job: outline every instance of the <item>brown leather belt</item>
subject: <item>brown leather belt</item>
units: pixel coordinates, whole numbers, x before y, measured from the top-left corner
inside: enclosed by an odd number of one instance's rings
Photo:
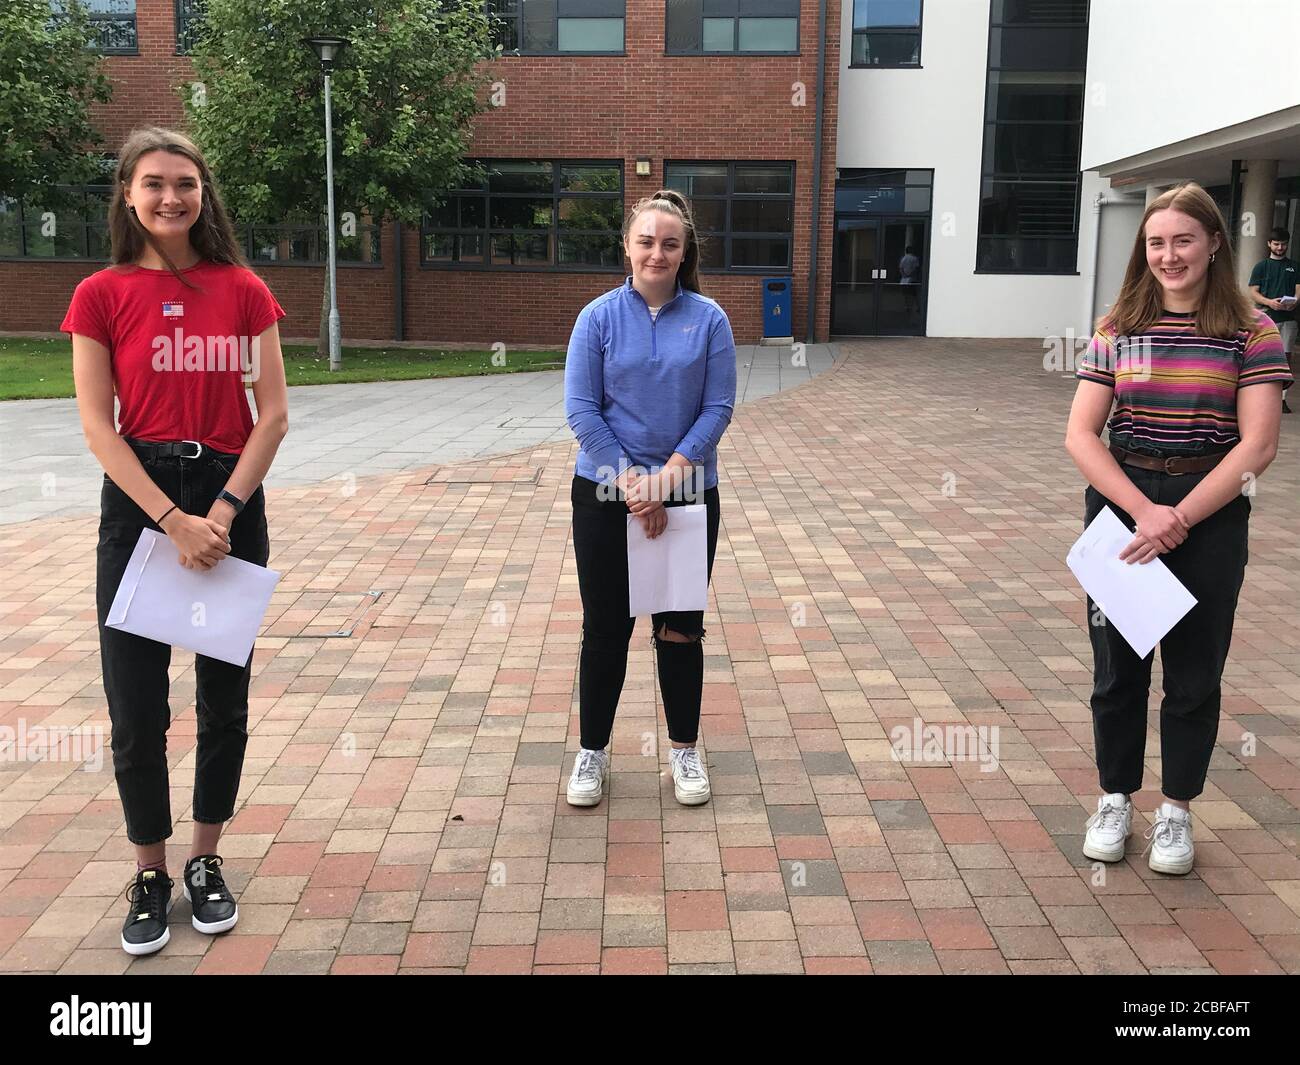
[[[1117,446],[1110,446],[1109,451],[1120,463],[1173,475],[1201,472],[1211,470],[1223,459],[1227,452],[1198,456],[1172,456],[1164,459],[1128,451]]]

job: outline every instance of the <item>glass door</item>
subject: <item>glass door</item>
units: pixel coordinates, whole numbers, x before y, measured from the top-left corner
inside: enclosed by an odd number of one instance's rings
[[[882,219],[880,226],[881,269],[876,294],[876,318],[874,334],[900,336],[925,334],[926,279],[927,275],[925,257],[928,250],[927,230],[928,220],[924,218]]]
[[[846,335],[867,335],[875,333],[876,301],[875,292],[881,270],[878,252],[880,234],[878,221],[874,219],[838,219],[833,268],[832,333]]]

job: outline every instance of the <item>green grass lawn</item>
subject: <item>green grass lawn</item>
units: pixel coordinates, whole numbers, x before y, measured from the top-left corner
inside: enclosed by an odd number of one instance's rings
[[[317,356],[314,346],[286,345],[284,349],[287,384],[292,385],[388,381],[495,374],[563,368],[565,354],[561,351],[520,351],[505,349],[505,366],[492,365],[492,351],[447,351],[438,349],[376,348],[343,347],[343,370],[331,374],[328,357]],[[47,398],[68,398],[74,395],[70,342],[65,338],[56,340],[0,337],[0,400]]]

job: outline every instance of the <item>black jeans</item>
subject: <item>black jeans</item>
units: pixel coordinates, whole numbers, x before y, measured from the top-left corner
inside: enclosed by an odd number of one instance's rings
[[[171,716],[168,695],[171,646],[105,626],[105,622],[124,571],[143,528],[161,530],[122,489],[105,476],[101,496],[101,515],[97,553],[97,600],[103,681],[109,707],[113,764],[130,842],[145,846],[167,839],[172,834],[166,742]],[[242,667],[196,654],[196,700],[197,740],[193,817],[196,822],[220,824],[233,816],[247,740],[248,694],[252,655]],[[237,457],[204,450],[202,459],[140,459],[147,473],[180,510],[205,517],[235,468]],[[231,556],[264,566],[270,558],[264,492],[260,486],[230,526]]]
[[[1192,528],[1183,544],[1159,557],[1196,599],[1197,603],[1160,642],[1164,693],[1160,709],[1162,791],[1168,798],[1188,802],[1202,792],[1217,735],[1221,698],[1221,677],[1228,653],[1237,601],[1247,562],[1249,499],[1242,494]],[[1091,702],[1100,785],[1105,793],[1135,793],[1142,787],[1148,700],[1154,652],[1141,659],[1113,627],[1105,623],[1090,597],[1087,601],[1090,637],[1094,653],[1094,688]],[[1207,474],[1172,475],[1125,465],[1124,472],[1152,502],[1176,506]],[[1129,515],[1090,486],[1085,493],[1085,526],[1108,504],[1129,529],[1136,527]]]
[[[608,745],[626,673],[629,641],[637,620],[629,614],[627,550],[627,507],[621,493],[610,499],[599,499],[597,482],[575,475],[572,486],[574,551],[583,606],[583,631],[579,675],[581,747],[601,751]],[[698,737],[703,677],[703,611],[678,611],[653,614],[653,639],[669,737],[675,742],[694,744]],[[720,523],[720,499],[717,486],[697,494],[697,498],[665,500],[666,507],[702,502],[706,505],[707,533],[707,568],[710,579]],[[661,640],[657,634],[665,624],[669,630],[699,639],[686,642]]]

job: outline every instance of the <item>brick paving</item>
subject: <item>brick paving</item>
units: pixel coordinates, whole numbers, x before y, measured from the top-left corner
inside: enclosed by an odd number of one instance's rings
[[[117,945],[132,862],[108,758],[97,772],[68,761],[0,763],[0,971],[104,973],[732,973],[1294,973],[1300,970],[1300,660],[1298,419],[1285,419],[1283,447],[1254,498],[1252,549],[1225,686],[1223,722],[1205,793],[1194,805],[1198,867],[1185,879],[1150,873],[1140,851],[1160,784],[1155,716],[1129,857],[1100,876],[1078,849],[1097,792],[1089,711],[1090,667],[1082,594],[1062,560],[1081,523],[1082,483],[1061,446],[1072,384],[1041,369],[1042,348],[1028,341],[912,340],[843,344],[840,364],[800,388],[740,407],[721,450],[723,515],[708,616],[703,737],[715,799],[701,808],[674,803],[646,623],[638,625],[613,742],[613,794],[593,810],[568,808],[561,786],[577,746],[576,670],[581,611],[569,538],[572,443],[550,444],[483,461],[458,478],[432,468],[381,475],[269,491],[273,562],[284,574],[257,650],[241,805],[221,844],[242,917],[233,933],[212,940],[193,931],[184,899],[172,910],[172,942],[156,956],[132,960]],[[93,608],[95,518],[64,518],[0,528],[0,725],[106,725]],[[177,654],[173,672],[173,868],[187,854],[194,737],[192,656]],[[895,760],[890,730],[915,722],[998,728],[997,759]]]

